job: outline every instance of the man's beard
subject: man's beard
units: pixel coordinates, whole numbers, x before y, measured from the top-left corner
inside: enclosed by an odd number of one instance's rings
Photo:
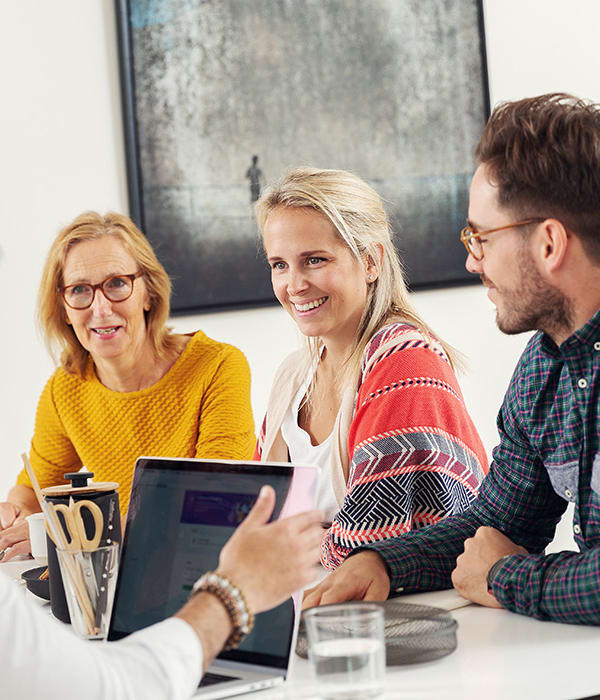
[[[502,302],[502,312],[497,305],[496,320],[498,328],[505,334],[515,334],[535,330],[542,330],[554,338],[572,334],[574,312],[571,303],[559,290],[545,282],[539,273],[530,252],[524,249],[520,256],[520,284],[515,290],[498,292]],[[484,283],[487,278],[481,274]]]

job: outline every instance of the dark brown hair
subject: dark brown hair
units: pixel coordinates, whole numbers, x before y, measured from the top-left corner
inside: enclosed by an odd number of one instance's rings
[[[476,150],[477,161],[487,167],[491,181],[499,188],[498,197],[499,204],[512,210],[518,218],[545,217],[558,219],[570,230],[579,236],[589,256],[600,264],[600,106],[563,93],[553,93],[499,105],[492,113]]]

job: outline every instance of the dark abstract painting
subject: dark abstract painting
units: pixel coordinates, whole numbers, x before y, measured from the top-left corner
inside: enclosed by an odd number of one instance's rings
[[[252,205],[266,184],[277,179],[288,168],[303,165],[350,170],[369,182],[383,196],[412,289],[468,281],[458,230],[464,225],[474,150],[489,110],[481,0],[156,0],[117,0],[131,214],[150,240],[174,282],[173,311],[184,312],[265,304],[273,300],[268,269],[263,257]]]

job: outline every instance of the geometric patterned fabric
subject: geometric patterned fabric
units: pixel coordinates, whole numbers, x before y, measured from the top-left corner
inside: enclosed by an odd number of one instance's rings
[[[353,548],[367,543],[399,536],[467,509],[477,495],[479,485],[488,469],[485,451],[467,410],[455,375],[440,344],[409,324],[393,324],[383,328],[372,340],[365,352],[354,415],[348,437],[348,449],[351,457],[347,490],[343,505],[322,545],[322,562],[331,569],[337,567]]]
[[[342,463],[348,464],[348,476],[343,504],[322,540],[321,562],[326,568],[335,569],[353,549],[362,545],[399,536],[465,510],[475,498],[481,481],[487,471],[487,460],[484,448],[466,408],[456,377],[440,343],[413,326],[405,323],[396,323],[386,326],[373,336],[364,353],[362,366],[347,436],[340,436],[348,454],[340,455]],[[255,457],[261,458],[269,417],[268,413],[260,434]],[[281,394],[288,394],[289,388],[282,386],[273,389]],[[269,434],[278,427],[269,423]]]

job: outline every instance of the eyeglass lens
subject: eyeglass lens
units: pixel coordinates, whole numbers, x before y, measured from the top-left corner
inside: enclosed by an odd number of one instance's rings
[[[467,240],[470,253],[474,258],[478,260],[482,258],[483,254],[483,247],[479,238],[477,237],[470,236]]]
[[[127,277],[114,276],[104,281],[101,286],[102,292],[107,299],[115,302],[124,301],[131,295],[133,287],[133,281]],[[66,288],[64,292],[65,300],[71,307],[81,309],[89,307],[93,301],[95,290],[93,286],[88,284],[78,284]]]

